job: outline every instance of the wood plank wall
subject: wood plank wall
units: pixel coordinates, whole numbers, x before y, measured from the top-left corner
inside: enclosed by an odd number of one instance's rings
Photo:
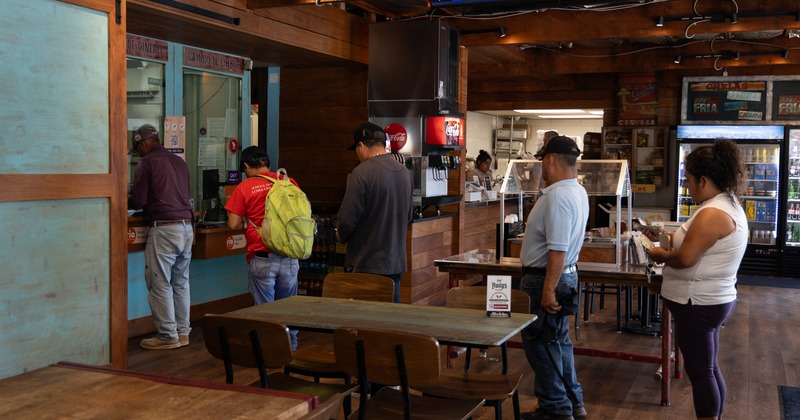
[[[464,216],[465,221],[464,228],[464,251],[476,249],[495,249],[496,245],[496,226],[503,218],[501,215],[499,202],[491,205],[476,207],[470,207],[465,210]],[[514,200],[507,200],[505,204],[505,214],[517,213],[518,203]]]
[[[298,182],[309,198],[315,211],[325,208],[337,209],[344,195],[347,176],[357,164],[356,152],[345,149],[353,142],[352,131],[368,119],[367,102],[367,66],[337,68],[281,68],[281,83],[279,129],[279,163]]]
[[[447,216],[434,219],[417,221],[409,225],[407,246],[408,262],[408,271],[404,276],[401,285],[401,302],[425,305],[445,305],[446,297],[449,276],[445,273],[439,273],[438,269],[433,265],[433,261],[452,255],[453,236],[457,230],[458,217],[452,216]]]

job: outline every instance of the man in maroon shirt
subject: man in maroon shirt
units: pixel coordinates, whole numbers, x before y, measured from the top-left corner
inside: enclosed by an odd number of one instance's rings
[[[156,328],[156,336],[140,341],[140,347],[147,349],[175,349],[189,344],[190,322],[189,314],[190,306],[189,271],[193,237],[193,218],[189,187],[189,170],[183,159],[166,150],[161,144],[156,128],[146,123],[134,132],[129,154],[137,153],[141,158],[137,165],[133,184],[128,200],[128,209],[143,209],[144,218],[150,225],[145,251],[145,279],[148,292],[148,299]]]

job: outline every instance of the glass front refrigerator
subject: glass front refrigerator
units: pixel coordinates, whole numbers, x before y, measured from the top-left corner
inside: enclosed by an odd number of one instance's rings
[[[781,263],[781,276],[796,277],[800,275],[800,127],[796,126],[786,127],[786,147],[785,154],[786,170],[781,172],[786,175],[783,183],[785,187],[782,195],[786,198],[783,212],[780,217],[782,230],[784,234]]]
[[[739,198],[747,216],[749,232],[748,246],[740,266],[739,273],[780,276],[781,266],[781,245],[784,239],[778,236],[782,225],[783,197],[781,186],[781,175],[784,171],[782,156],[785,130],[784,126],[742,125],[682,125],[677,128],[677,148],[676,213],[678,222],[684,222],[693,214],[699,203],[693,202],[686,187],[684,168],[684,159],[693,150],[701,146],[710,145],[717,139],[727,139],[737,142],[745,164],[745,180]]]

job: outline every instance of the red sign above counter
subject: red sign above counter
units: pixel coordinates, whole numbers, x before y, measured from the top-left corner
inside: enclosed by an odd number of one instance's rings
[[[243,75],[245,67],[245,59],[240,57],[231,56],[199,49],[188,47],[184,47],[184,65],[194,67],[200,68],[212,71],[217,71],[232,74]]]

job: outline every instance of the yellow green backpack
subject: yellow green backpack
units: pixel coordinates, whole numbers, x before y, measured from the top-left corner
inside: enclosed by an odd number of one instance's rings
[[[264,175],[259,176],[274,183],[268,192],[265,201],[265,213],[261,228],[250,222],[259,233],[265,246],[274,252],[287,257],[299,259],[306,259],[311,255],[316,227],[316,222],[311,216],[311,205],[304,192],[290,181],[285,169],[281,168],[277,172],[277,180]]]

